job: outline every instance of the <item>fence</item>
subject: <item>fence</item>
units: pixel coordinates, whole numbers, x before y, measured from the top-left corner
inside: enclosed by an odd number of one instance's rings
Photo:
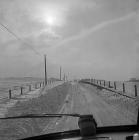
[[[20,85],[16,86],[15,86],[8,88],[0,88],[0,100],[9,99],[11,99],[17,96],[22,95],[24,94],[40,88],[43,88],[45,85],[44,81],[39,81],[41,82],[35,82],[26,84],[22,84],[19,86]],[[53,83],[54,82],[56,81],[53,80],[48,80],[47,83],[49,85]]]
[[[139,94],[139,82],[133,82],[123,81],[125,82],[119,81],[108,81],[104,80],[90,79],[81,79],[84,81],[90,82],[95,84],[97,85],[101,85],[99,86],[105,87],[114,91],[116,91],[120,93],[125,95],[137,97]]]

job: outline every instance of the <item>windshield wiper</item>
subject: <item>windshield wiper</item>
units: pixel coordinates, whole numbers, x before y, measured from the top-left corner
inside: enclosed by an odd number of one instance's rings
[[[29,118],[45,118],[58,117],[68,116],[75,117],[80,117],[83,115],[77,114],[49,114],[43,113],[41,114],[28,114],[16,116],[2,117],[0,119],[4,120],[9,119],[16,119]]]
[[[14,119],[29,118],[45,118],[60,117],[66,116],[71,117],[76,117],[80,118],[78,120],[78,125],[80,129],[81,135],[84,136],[91,136],[96,134],[96,130],[97,124],[93,116],[94,115],[88,115],[72,114],[47,114],[43,113],[45,114],[29,114],[17,116],[7,117],[2,117],[0,118],[1,120]]]

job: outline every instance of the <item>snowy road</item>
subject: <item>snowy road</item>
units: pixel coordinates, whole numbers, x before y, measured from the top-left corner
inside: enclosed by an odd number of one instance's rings
[[[72,86],[72,88],[70,96],[66,100],[64,105],[61,111],[63,113],[72,113],[89,114],[93,114],[93,115],[97,122],[98,126],[120,125],[123,124],[134,124],[136,121],[137,120],[129,119],[133,117],[131,116],[126,116],[120,112],[119,111],[120,108],[116,108],[113,106],[112,106],[102,99],[97,93],[97,92],[96,88],[92,86],[91,88],[86,87],[86,86],[81,84],[73,83]],[[70,130],[78,128],[77,121],[78,123],[78,119],[77,118],[69,117],[64,117],[61,119],[55,119],[52,124],[51,122],[45,131],[46,132],[56,132],[61,131]]]

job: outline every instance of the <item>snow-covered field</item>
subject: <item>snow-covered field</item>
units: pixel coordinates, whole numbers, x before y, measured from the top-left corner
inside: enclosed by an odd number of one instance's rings
[[[124,82],[125,86],[125,92],[126,94],[131,96],[135,96],[135,87],[134,87],[136,84],[137,88],[137,92],[139,97],[139,82]],[[121,82],[117,82],[117,89],[118,91],[122,91],[123,89],[123,83]]]
[[[3,99],[4,99],[8,97],[9,95],[9,89],[12,89],[12,93],[16,94],[20,94],[21,90],[20,87],[22,86],[24,87],[23,92],[27,92],[29,90],[29,86],[26,85],[32,85],[32,90],[34,87],[35,83],[37,83],[43,80],[40,78],[35,78],[27,77],[25,78],[0,78],[0,102],[2,98]]]
[[[137,88],[137,96],[139,96],[139,82],[133,82],[123,81],[110,81],[111,90],[112,89],[114,89],[115,91],[114,86],[114,82],[115,82],[116,86],[116,91],[120,92],[120,93],[126,94],[126,95],[135,97],[135,84]],[[109,81],[105,81],[105,87],[108,87],[109,89]],[[123,82],[125,87],[125,92],[123,93]],[[101,85],[104,86],[104,81],[101,81]],[[98,85],[100,85],[100,81],[98,79]],[[90,80],[86,79],[88,80],[84,80],[90,82]],[[94,83],[97,84],[97,82]],[[91,82],[93,82],[92,80]]]
[[[123,92],[123,82],[125,86],[125,94],[131,96],[135,96],[135,84],[137,87],[137,92],[139,96],[139,82],[127,82],[117,81],[115,82],[116,84],[116,90],[122,92]],[[114,81],[109,82],[112,83],[110,85],[114,88]],[[108,87],[108,82],[106,82],[106,86]]]

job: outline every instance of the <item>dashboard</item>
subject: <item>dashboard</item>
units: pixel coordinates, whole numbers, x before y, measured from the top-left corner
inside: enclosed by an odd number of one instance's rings
[[[97,137],[86,137],[84,138],[80,137],[70,138],[60,139],[63,140],[139,140],[139,132],[134,132],[132,133],[114,133],[100,134],[95,136]]]
[[[57,134],[59,135],[55,134],[50,134],[49,136],[47,135],[39,136],[30,138],[26,138],[23,140],[49,140],[47,139],[52,140],[139,140],[139,131],[136,131],[132,132],[118,132],[110,133],[98,134],[94,136],[88,137],[82,137],[76,133],[78,135],[76,135],[73,133],[69,135],[66,135],[66,136],[61,133]]]

